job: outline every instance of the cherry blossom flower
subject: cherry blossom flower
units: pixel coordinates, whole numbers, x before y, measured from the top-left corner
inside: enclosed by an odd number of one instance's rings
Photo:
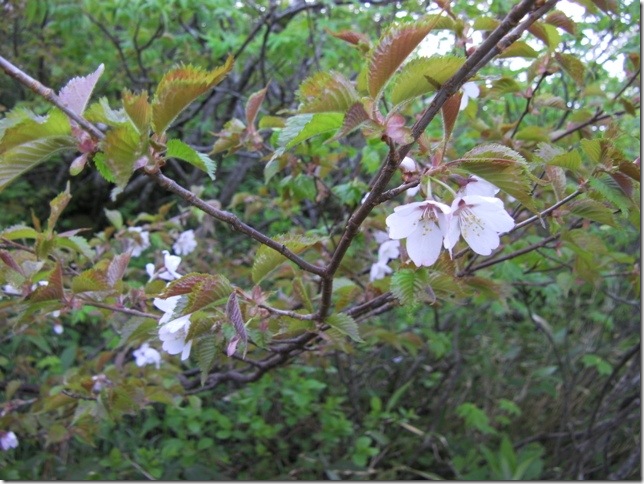
[[[112,382],[108,379],[106,375],[102,374],[92,376],[92,380],[94,383],[92,387],[92,393],[100,393],[102,389],[106,386],[113,386]]]
[[[168,353],[172,355],[181,353],[181,359],[184,360],[188,358],[191,350],[192,340],[186,341],[190,324],[190,318],[191,314],[184,315],[180,317],[172,319],[175,308],[181,296],[173,296],[166,299],[155,298],[153,304],[165,313],[159,321],[159,338],[163,343],[162,348]]]
[[[447,228],[447,216],[450,212],[450,207],[440,202],[428,200],[420,202],[414,202],[394,208],[394,213],[387,217],[386,224],[389,230],[390,239],[407,239],[406,247],[408,255],[417,266],[431,266],[438,259],[443,242],[443,238]]]
[[[500,244],[499,235],[512,229],[515,225],[514,221],[504,208],[503,202],[498,198],[476,195],[466,195],[458,197],[453,201],[444,240],[444,247],[452,254],[452,250],[461,235],[474,252],[481,255],[490,255]]]
[[[155,271],[155,266],[151,263],[146,264],[146,271],[149,276],[149,282],[158,277],[159,278],[168,281],[178,279],[183,276],[176,271],[182,259],[181,257],[172,255],[166,250],[162,251],[164,258],[164,267],[158,271]]]
[[[134,355],[136,365],[140,367],[145,366],[149,364],[154,364],[159,370],[161,362],[161,357],[160,353],[156,350],[150,347],[147,342],[141,345],[138,349],[133,352],[133,357]]]
[[[194,251],[197,246],[193,229],[182,232],[173,246],[174,253],[178,255],[187,255]]]
[[[0,431],[0,446],[3,451],[7,451],[18,446],[19,442],[14,432],[10,431],[6,432],[7,431]]]
[[[472,82],[465,82],[461,88],[463,95],[461,99],[461,102],[459,110],[464,110],[467,106],[470,99],[477,99],[480,93],[480,90],[476,83]]]
[[[467,180],[467,184],[459,190],[458,194],[464,196],[476,195],[480,196],[489,197],[493,197],[500,191],[498,187],[475,175],[473,175]]]
[[[403,173],[403,181],[408,182],[413,176],[419,172],[418,166],[415,160],[407,156],[403,158],[400,164],[400,168]],[[420,190],[420,185],[415,186],[406,190],[406,196],[412,197],[416,195]]]
[[[373,236],[379,244],[378,257],[377,261],[372,266],[370,272],[370,281],[381,279],[392,272],[392,269],[387,265],[390,260],[398,258],[400,254],[399,248],[400,244],[398,240],[392,240],[386,232],[376,231]]]
[[[137,257],[141,255],[143,251],[150,247],[149,232],[144,230],[140,227],[129,227],[128,232],[135,234],[133,238],[127,240],[125,244],[126,246],[126,251],[130,249],[132,257]]]
[[[8,295],[13,295],[22,296],[22,291],[11,284],[5,284],[2,288],[3,292]]]

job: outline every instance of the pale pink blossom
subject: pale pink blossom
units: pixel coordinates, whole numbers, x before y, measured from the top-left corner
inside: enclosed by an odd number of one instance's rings
[[[480,93],[480,90],[476,83],[472,82],[467,82],[461,87],[462,95],[461,102],[459,110],[464,110],[468,104],[470,99],[477,99]]]
[[[498,187],[475,175],[473,175],[467,180],[467,184],[460,189],[458,193],[459,195],[466,196],[475,195],[487,197],[493,197],[500,191]]]
[[[450,212],[450,207],[440,202],[428,200],[420,202],[414,202],[394,208],[394,213],[387,217],[386,224],[389,230],[390,239],[407,239],[406,246],[408,255],[417,266],[430,266],[437,261],[443,243],[443,239],[447,226],[447,216]]]
[[[150,364],[154,364],[158,370],[161,363],[161,356],[159,352],[153,348],[151,348],[147,342],[141,345],[138,349],[133,352],[133,357],[134,355],[136,366],[142,367]]]
[[[174,319],[174,311],[181,296],[173,296],[165,299],[157,298],[154,299],[154,305],[165,313],[159,321],[159,337],[163,344],[162,346],[163,350],[172,355],[181,353],[181,359],[184,360],[188,358],[190,353],[192,340],[186,341],[190,325],[190,318],[191,314],[184,315]]]
[[[503,202],[498,198],[475,195],[459,196],[453,201],[447,227],[444,238],[444,246],[452,255],[452,250],[461,235],[474,252],[481,255],[490,255],[500,244],[499,235],[512,229],[515,225],[514,221],[504,208]]]
[[[127,240],[125,244],[126,247],[125,250],[131,250],[131,257],[136,257],[140,256],[143,251],[150,247],[149,232],[144,230],[140,227],[130,227],[127,231],[133,234],[132,238]]]
[[[193,229],[182,232],[176,241],[173,245],[173,249],[175,254],[180,255],[187,255],[194,251],[197,246],[197,243],[194,234]]]
[[[14,432],[10,431],[6,432],[7,431],[0,431],[0,446],[3,451],[7,451],[18,446],[19,442]]]

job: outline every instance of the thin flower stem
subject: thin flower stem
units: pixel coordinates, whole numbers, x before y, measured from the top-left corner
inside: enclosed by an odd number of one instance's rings
[[[547,215],[563,205],[569,202],[584,192],[581,190],[576,190],[576,191],[564,198],[547,209],[544,210],[537,215],[529,218],[520,223],[515,225],[513,229],[506,233],[506,235],[512,233],[521,228],[531,224],[537,221],[542,219],[546,215]]]
[[[261,304],[257,306],[274,314],[285,316],[300,320],[311,321],[315,319],[313,314],[303,314],[288,310],[283,310],[271,307],[266,305]]]

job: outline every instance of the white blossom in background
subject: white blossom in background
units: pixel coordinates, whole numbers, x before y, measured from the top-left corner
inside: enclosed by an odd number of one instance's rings
[[[8,295],[15,295],[20,296],[22,295],[22,291],[11,284],[5,284],[2,288],[3,292]]]
[[[92,376],[92,380],[94,383],[92,387],[92,393],[100,393],[102,389],[106,386],[111,386],[112,382],[108,379],[106,375],[102,374]]]
[[[132,238],[127,240],[126,245],[126,251],[130,249],[132,257],[137,257],[141,255],[143,251],[150,247],[149,232],[144,230],[140,227],[129,227],[127,231],[136,234]]]
[[[60,322],[56,322],[53,327],[54,334],[55,333],[59,335],[63,333],[64,332],[64,328],[62,324]]]
[[[403,173],[403,179],[405,182],[409,181],[409,177],[413,176],[419,172],[418,166],[415,160],[407,156],[403,158],[400,164],[400,168]],[[420,190],[420,184],[415,187],[410,188],[406,190],[406,195],[410,197],[414,197]]]
[[[182,259],[181,257],[172,255],[166,250],[162,251],[164,258],[164,267],[158,271],[155,270],[154,264],[150,263],[146,264],[146,271],[149,276],[149,282],[158,277],[159,278],[167,281],[171,281],[183,277],[176,271]]]
[[[388,263],[379,260],[372,265],[370,271],[370,282],[384,278],[394,271],[386,264]]]
[[[463,93],[459,110],[464,110],[467,106],[470,99],[477,99],[480,93],[480,90],[476,83],[472,82],[465,82],[461,88],[462,93]]]
[[[178,318],[172,319],[175,308],[181,296],[173,296],[166,299],[155,298],[153,304],[159,309],[165,313],[159,321],[159,337],[163,344],[162,346],[163,350],[172,355],[181,353],[181,359],[186,360],[189,356],[193,340],[185,341],[190,327],[190,318],[191,314],[185,315]]]
[[[515,222],[505,209],[502,201],[498,198],[475,195],[468,195],[456,198],[452,203],[447,229],[445,233],[444,246],[452,254],[452,250],[461,235],[474,252],[481,255],[490,255],[500,244],[499,235],[513,229]]]
[[[0,431],[0,446],[3,451],[7,451],[18,446],[19,442],[14,432],[10,431],[8,432],[4,431]]]
[[[451,208],[440,202],[427,200],[420,202],[415,202],[394,208],[394,213],[387,217],[386,222],[389,232],[389,237],[396,240],[407,239],[406,247],[409,257],[418,266],[430,266],[437,261],[443,242],[443,238],[448,226],[448,216]]]
[[[186,231],[182,232],[172,247],[175,254],[180,255],[187,255],[194,251],[197,246],[197,242],[194,234],[194,230],[191,229]]]
[[[150,364],[154,364],[158,370],[160,368],[161,360],[161,356],[159,352],[153,348],[151,348],[147,342],[141,345],[138,349],[133,352],[133,357],[134,355],[136,366],[142,367]]]

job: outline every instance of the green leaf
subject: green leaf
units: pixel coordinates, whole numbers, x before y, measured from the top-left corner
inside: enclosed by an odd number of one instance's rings
[[[385,32],[372,52],[369,61],[368,80],[368,92],[375,99],[392,75],[409,55],[420,43],[433,28],[452,28],[454,24],[450,18],[437,15],[432,15],[420,20],[393,26]]]
[[[278,143],[282,150],[277,152],[275,156],[292,147],[314,136],[339,129],[342,125],[344,117],[343,113],[318,113],[316,114],[304,114],[293,116],[287,119],[286,124],[280,133],[278,139]]]
[[[123,226],[123,218],[121,213],[117,210],[110,210],[106,208],[104,210],[106,217],[115,228],[119,231]]]
[[[482,17],[480,16],[475,18],[473,24],[472,28],[475,30],[479,30],[490,31],[496,29],[500,23],[500,21],[496,19],[488,17]]]
[[[54,109],[44,118],[25,111],[13,118],[4,119],[0,131],[0,191],[19,176],[61,151],[74,149],[76,145],[75,139],[70,135],[71,129],[68,119],[61,111]]]
[[[140,135],[132,126],[128,124],[116,127],[108,131],[105,138],[100,144],[104,153],[104,158],[99,158],[119,188],[123,188],[127,183],[135,169],[145,162],[143,155],[143,141]],[[95,156],[95,163],[98,165]]]
[[[580,154],[576,149],[572,151],[554,156],[547,164],[557,166],[571,170],[576,170],[580,167],[582,162]]]
[[[258,283],[262,280],[272,271],[287,260],[283,255],[263,244],[257,251],[251,272],[254,283]],[[318,236],[311,236],[293,235],[289,234],[276,237],[275,240],[295,254],[299,254],[324,239]]]
[[[58,194],[55,198],[50,201],[50,215],[47,222],[47,230],[50,234],[53,233],[54,228],[60,216],[68,204],[72,197],[70,191],[70,186],[68,181],[65,191]]]
[[[554,50],[559,44],[561,40],[561,36],[555,27],[546,23],[536,22],[528,28],[529,32],[536,36],[538,38],[545,43],[549,50]]]
[[[38,237],[39,233],[33,228],[21,225],[17,225],[15,226],[9,227],[0,232],[0,238],[9,240],[28,239],[35,239]]]
[[[568,17],[561,11],[553,10],[545,18],[545,22],[560,28],[573,35],[575,35],[576,31],[576,24]]]
[[[528,126],[518,131],[515,136],[516,140],[531,141],[541,141],[545,142],[549,140],[550,131],[547,129],[540,126]]]
[[[530,58],[538,58],[538,53],[524,41],[516,41],[508,47],[501,53],[498,56],[498,58],[509,58],[513,57]]]
[[[599,223],[617,227],[612,211],[612,210],[607,207],[598,201],[586,198],[588,199],[577,199],[566,206],[573,213],[577,215]]]
[[[488,144],[479,146],[468,152],[459,160],[459,167],[486,180],[517,199],[530,210],[536,213],[537,209],[530,194],[532,188],[530,182],[532,177],[528,170],[525,159],[517,152],[505,146],[496,144]]]
[[[403,305],[410,306],[415,305],[421,302],[435,302],[435,295],[429,283],[429,273],[425,267],[420,269],[402,269],[394,273],[391,278],[391,291],[394,295]]]
[[[167,147],[166,156],[170,158],[176,158],[185,161],[207,173],[211,180],[215,181],[215,162],[206,155],[198,152],[185,143],[177,139],[172,139],[167,142]]]
[[[601,162],[602,157],[602,145],[600,141],[596,139],[591,140],[585,139],[581,139],[580,144],[581,148],[591,161],[596,164]]]
[[[148,94],[146,91],[136,94],[126,89],[122,95],[122,100],[125,112],[140,134],[144,135],[148,135],[152,115],[151,106],[148,100]]]
[[[354,341],[359,342],[364,342],[360,336],[357,323],[355,321],[352,317],[344,313],[337,313],[330,316],[326,319],[326,323],[332,328],[349,337]]]
[[[160,81],[151,104],[152,112],[152,124],[154,132],[158,134],[165,132],[170,125],[181,112],[199,96],[221,82],[232,68],[234,62],[232,57],[228,57],[225,64],[211,71],[207,71],[190,65],[177,67],[166,73]]]
[[[392,102],[396,105],[414,98],[437,90],[458,71],[465,61],[465,57],[447,56],[434,56],[427,58],[421,58],[413,59],[404,66],[397,77],[391,93]]]
[[[195,345],[194,351],[199,369],[201,370],[201,385],[205,385],[204,384],[215,359],[217,352],[217,348],[216,339],[211,335],[198,339]]]
[[[580,87],[584,85],[585,67],[576,55],[557,53],[554,54],[557,61],[565,71],[574,81]]]
[[[299,88],[298,95],[301,102],[297,112],[304,113],[333,112],[338,112],[345,113],[358,99],[358,95],[353,85],[353,83],[340,74],[333,72],[318,72],[304,81]]]
[[[512,93],[521,91],[522,87],[514,78],[506,77],[502,77],[492,82],[492,86],[489,90],[488,93],[494,97],[497,97],[504,94]]]
[[[612,366],[607,361],[600,357],[596,355],[591,354],[587,354],[582,357],[582,362],[585,367],[594,367],[600,375],[606,376],[612,374]]]

